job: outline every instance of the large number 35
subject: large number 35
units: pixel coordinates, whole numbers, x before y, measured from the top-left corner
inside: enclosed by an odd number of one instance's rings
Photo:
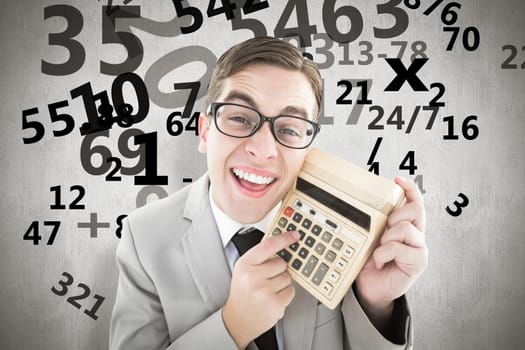
[[[100,72],[109,75],[117,75],[127,72],[131,72],[139,67],[143,59],[143,46],[139,38],[131,32],[131,26],[159,36],[172,37],[182,34],[178,16],[167,22],[160,22],[140,17],[140,6],[122,6],[107,16],[107,7],[102,6],[102,44],[120,44],[126,49],[127,53],[125,60],[119,63],[111,63],[100,60]],[[199,80],[208,81],[216,60],[215,54],[203,46],[187,46],[175,50],[160,58],[149,67],[145,74],[144,80],[147,87],[149,96],[156,105],[167,108],[176,108],[183,107],[187,99],[187,92],[179,90],[167,93],[160,90],[159,85],[160,79],[170,72],[188,63],[197,61],[202,62],[206,65],[206,72]],[[86,55],[85,50],[81,43],[74,38],[83,30],[83,16],[77,8],[69,5],[60,4],[44,7],[44,19],[55,17],[63,17],[67,22],[67,27],[62,33],[49,33],[48,40],[49,45],[55,45],[65,47],[69,52],[69,59],[62,63],[52,63],[41,60],[41,71],[46,74],[59,76],[73,74],[83,67]],[[117,19],[136,19],[136,21],[125,21],[117,31]],[[206,91],[202,90],[198,94],[197,99],[201,98]]]

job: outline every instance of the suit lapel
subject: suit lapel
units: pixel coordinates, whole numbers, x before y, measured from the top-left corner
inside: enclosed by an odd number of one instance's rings
[[[291,304],[287,307],[283,321],[284,345],[285,349],[311,349],[312,345],[316,319],[317,315],[317,300],[314,298],[299,285],[294,282],[295,292],[295,296]]]
[[[187,262],[192,275],[206,306],[211,313],[223,306],[228,296],[230,287],[231,275],[224,253],[209,201],[208,193],[209,179],[206,174],[193,184],[188,197],[183,215],[193,222],[185,234],[182,240],[182,244]]]
[[[182,238],[182,244],[189,269],[206,306],[210,312],[214,312],[223,306],[227,299],[230,287],[231,275],[210,205],[208,196],[209,180],[208,176],[204,175],[192,185],[183,215],[193,223]],[[284,345],[285,349],[311,349],[317,313],[317,301],[300,286],[294,283],[296,293],[294,299],[287,309],[283,321]],[[248,345],[248,350],[257,350],[256,345],[252,342]]]

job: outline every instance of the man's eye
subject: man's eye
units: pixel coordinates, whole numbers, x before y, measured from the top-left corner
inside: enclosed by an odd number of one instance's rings
[[[286,134],[288,136],[295,136],[299,137],[300,135],[300,133],[296,130],[292,128],[283,128],[279,130],[279,133],[284,134]]]
[[[230,118],[229,116],[229,121],[234,122],[247,124],[251,124],[250,120],[244,117],[240,116],[231,116]]]

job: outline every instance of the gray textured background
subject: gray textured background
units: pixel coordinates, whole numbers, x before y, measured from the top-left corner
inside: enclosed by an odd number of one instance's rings
[[[374,39],[372,27],[391,27],[394,18],[377,14],[376,4],[386,1],[338,1],[336,7],[351,3],[364,15],[364,32],[349,48],[353,59],[361,59],[359,40],[372,41],[374,56],[382,52],[395,56],[398,50],[390,45],[391,40],[425,41],[430,60],[417,74],[427,86],[434,81],[446,85],[445,105],[431,130],[425,130],[427,112],[417,121],[410,135],[389,125],[382,131],[366,129],[373,115],[366,105],[357,125],[345,125],[351,106],[335,105],[343,89],[336,86],[339,79],[373,79],[369,98],[386,109],[383,125],[395,106],[401,103],[406,121],[416,105],[425,105],[437,92],[415,93],[405,84],[399,93],[382,92],[395,73],[377,56],[371,65],[339,65],[344,50],[334,43],[335,65],[321,71],[325,80],[325,115],[334,116],[334,125],[325,125],[316,145],[365,166],[377,137],[385,138],[377,155],[382,175],[390,177],[399,174],[412,178],[423,174],[428,221],[429,268],[409,292],[418,349],[522,349],[523,317],[525,312],[524,204],[524,192],[525,69],[501,70],[501,64],[510,54],[501,47],[509,43],[519,49],[513,64],[525,62],[525,5],[522,0],[488,1],[463,0],[457,25],[478,27],[482,44],[475,53],[463,50],[460,37],[452,53],[445,50],[450,34],[441,32],[440,8],[428,17],[421,14],[422,10],[409,10],[409,28],[396,39]],[[101,1],[24,1],[2,0],[0,28],[1,125],[2,231],[0,237],[0,348],[5,349],[106,349],[109,319],[115,293],[117,272],[114,261],[116,217],[136,208],[137,196],[144,186],[134,186],[132,176],[123,176],[122,182],[106,182],[103,176],[91,176],[81,167],[79,125],[86,117],[81,101],[70,97],[69,90],[89,81],[96,92],[110,88],[114,77],[100,74],[99,60],[120,63],[127,55],[122,45],[102,44]],[[135,127],[145,132],[158,131],[158,173],[169,176],[169,185],[162,188],[170,194],[183,186],[182,177],[197,178],[204,170],[204,157],[196,152],[197,138],[189,132],[175,138],[166,132],[165,119],[175,108],[161,108],[152,101],[149,116]],[[136,71],[142,78],[155,61],[176,49],[193,45],[206,47],[217,57],[230,45],[253,36],[251,30],[232,31],[223,14],[208,20],[206,16],[207,1],[189,1],[204,13],[203,27],[191,35],[164,37],[133,28],[144,45],[144,60]],[[65,19],[56,17],[44,21],[44,7],[56,4],[71,4],[80,10],[84,19],[83,30],[76,38],[86,49],[86,59],[80,70],[67,76],[52,76],[41,73],[40,60],[58,63],[67,59],[65,48],[48,45],[48,34],[64,31]],[[443,116],[456,115],[456,131],[466,115],[478,115],[479,137],[474,140],[443,141],[447,128]],[[51,130],[63,127],[50,122],[47,104],[67,99],[70,105],[60,110],[75,117],[75,130],[65,137],[53,137]],[[174,82],[201,80],[207,67],[199,62],[180,66],[160,81],[160,89],[169,92]],[[169,22],[175,14],[171,1],[134,1],[128,5],[141,5],[142,17]],[[26,146],[21,139],[33,134],[21,128],[22,110],[38,106],[40,114],[28,118],[42,122],[46,130],[43,140]],[[55,196],[48,188],[61,185],[63,201],[67,206],[77,193],[68,191],[71,185],[83,185],[85,210],[49,210]],[[286,2],[270,1],[270,8],[245,16],[261,20],[271,35]],[[91,212],[96,212],[100,221],[110,222],[111,228],[100,229],[97,238],[90,238],[88,230],[76,226],[88,220]],[[57,296],[49,290],[62,279],[62,272],[69,272],[75,279],[66,297]],[[91,293],[78,310],[65,301],[67,297],[78,294],[77,283],[89,285]],[[309,20],[323,33],[322,2],[308,1]],[[458,198],[460,191],[471,201],[458,218],[448,215],[444,209]],[[414,176],[397,169],[406,152],[415,151],[418,169]],[[22,238],[32,221],[38,221],[43,239],[37,247]],[[94,144],[106,145],[118,157],[117,140],[123,129],[116,127],[107,138],[97,137]],[[46,219],[62,222],[54,244],[46,246],[49,228],[41,225]],[[95,321],[83,313],[95,303],[94,293],[105,297]],[[185,53],[190,62],[197,52],[192,48]],[[193,111],[201,111],[205,100],[199,99]],[[322,62],[325,58],[310,48],[315,60]],[[123,158],[123,164],[130,167],[136,161]],[[324,45],[322,40],[313,40],[313,48]],[[341,19],[337,24],[348,29],[348,23]]]

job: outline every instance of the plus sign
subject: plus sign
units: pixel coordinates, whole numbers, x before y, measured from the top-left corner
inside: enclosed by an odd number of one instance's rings
[[[111,223],[107,222],[98,222],[97,217],[97,213],[90,213],[90,222],[82,223],[78,222],[78,228],[90,228],[90,237],[92,238],[96,238],[98,233],[98,228],[109,228]]]

